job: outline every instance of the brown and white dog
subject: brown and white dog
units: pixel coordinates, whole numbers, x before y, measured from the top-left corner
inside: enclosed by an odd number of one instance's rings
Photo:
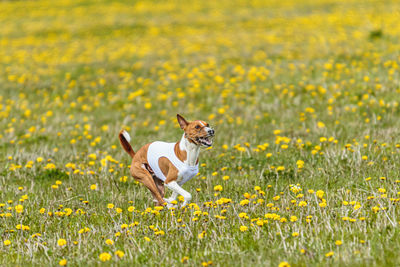
[[[130,135],[123,129],[119,134],[119,139],[123,148],[132,158],[130,173],[136,180],[142,183],[148,188],[159,205],[166,205],[170,207],[172,202],[181,194],[184,198],[183,206],[190,202],[192,198],[191,194],[182,188],[182,185],[198,173],[198,158],[201,147],[208,147],[212,146],[215,132],[207,123],[201,120],[197,120],[189,122],[184,119],[181,115],[177,114],[177,119],[180,126],[184,133],[180,141],[174,143],[156,142],[148,143],[142,147],[135,153],[130,144]],[[172,195],[169,199],[164,199],[165,190],[164,185],[172,191]]]

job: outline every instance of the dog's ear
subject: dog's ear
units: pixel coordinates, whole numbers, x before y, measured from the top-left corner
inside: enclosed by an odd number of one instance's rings
[[[183,129],[189,124],[180,114],[179,114],[177,114],[177,120],[182,130]]]

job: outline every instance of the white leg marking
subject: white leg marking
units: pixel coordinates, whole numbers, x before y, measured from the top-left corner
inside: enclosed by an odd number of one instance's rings
[[[184,198],[184,202],[182,206],[184,207],[185,206],[190,202],[192,198],[191,194],[178,185],[179,184],[175,181],[166,184],[167,188],[168,188],[174,192],[178,194],[183,196]]]

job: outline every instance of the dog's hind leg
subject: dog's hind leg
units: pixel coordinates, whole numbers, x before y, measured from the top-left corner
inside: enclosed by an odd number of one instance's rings
[[[155,199],[157,200],[158,204],[162,206],[166,204],[152,176],[147,170],[142,168],[139,164],[135,164],[131,169],[131,173],[134,178],[146,186],[150,191]]]
[[[165,191],[164,182],[153,176],[153,179],[157,188],[159,191],[162,197],[164,197],[165,193]]]

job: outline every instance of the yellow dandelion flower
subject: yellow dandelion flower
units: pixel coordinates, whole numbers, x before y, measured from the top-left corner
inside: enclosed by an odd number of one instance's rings
[[[106,252],[103,252],[105,253],[101,253],[99,256],[99,259],[104,262],[109,261],[111,258],[112,257],[111,254],[110,254]]]
[[[331,257],[335,254],[333,253],[335,252],[331,251],[327,253],[326,252],[325,257],[329,258],[327,257]]]
[[[243,225],[241,225],[239,229],[240,229],[241,232],[246,232],[248,229],[248,227]]]
[[[57,243],[59,247],[60,246],[61,247],[66,245],[67,243],[68,242],[64,239],[58,239]]]
[[[300,201],[298,205],[298,206],[303,207],[307,206],[307,202],[305,201]]]
[[[116,250],[118,251],[115,251],[115,255],[119,258],[125,257],[124,256],[124,252],[120,250]]]
[[[215,187],[214,185],[214,191],[221,192],[223,189],[224,188],[220,185],[216,185]]]
[[[16,204],[15,209],[17,213],[22,213],[24,209],[23,205],[17,205]]]
[[[290,267],[290,264],[288,262],[284,261],[282,262],[280,262],[278,266],[279,267]]]
[[[181,263],[186,263],[189,259],[189,257],[188,256],[184,256],[183,258],[182,256]]]

